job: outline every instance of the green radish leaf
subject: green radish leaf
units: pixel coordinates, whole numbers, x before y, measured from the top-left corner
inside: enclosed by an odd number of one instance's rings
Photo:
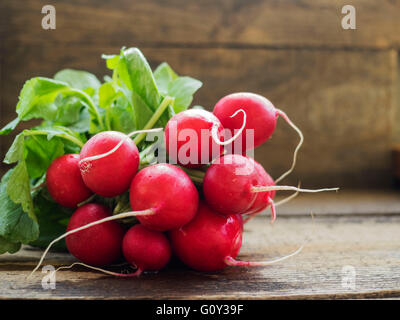
[[[36,221],[36,217],[34,212],[33,203],[30,187],[30,181],[28,172],[25,161],[21,160],[13,170],[10,176],[8,181],[6,190],[9,197],[14,203],[21,205],[23,209],[29,216],[32,220]]]
[[[39,234],[39,227],[36,221],[30,218],[28,214],[24,211],[20,205],[11,200],[8,194],[8,190],[12,176],[14,173],[15,169],[11,169],[2,177],[0,185],[0,237],[12,242],[17,243],[17,242],[28,243],[36,239]],[[14,189],[10,191],[18,191]]]
[[[100,82],[95,75],[85,71],[70,69],[65,69],[58,72],[54,75],[54,79],[60,81],[67,83],[70,86],[77,89],[84,90],[90,88],[96,90],[100,87],[101,83]]]
[[[148,107],[138,95],[134,92],[132,92],[132,99],[135,112],[136,124],[137,131],[143,129],[148,122],[151,118],[154,112]],[[161,126],[157,123],[154,127],[156,127]]]
[[[109,110],[110,126],[112,130],[120,131],[125,133],[129,133],[136,130],[136,119],[134,110],[125,97],[121,96],[114,101],[114,103]]]
[[[108,69],[113,70],[117,67],[120,57],[119,55],[108,55],[104,54],[103,53],[102,58],[106,60],[106,65]]]
[[[27,213],[31,219],[36,220],[31,192],[30,179],[41,178],[46,172],[48,167],[55,158],[63,154],[66,150],[64,141],[71,146],[72,143],[80,145],[74,150],[79,152],[80,147],[84,144],[79,138],[79,134],[74,132],[67,128],[61,127],[51,127],[41,126],[36,129],[24,131],[16,137],[12,146],[6,155],[5,162],[10,163],[18,162],[17,166],[15,167],[10,175],[6,190],[9,197],[14,203],[21,205],[23,210]]]
[[[22,159],[23,159],[24,153],[24,133],[20,133],[20,134],[16,136],[12,144],[5,157],[4,162],[4,163],[11,164],[17,162]]]
[[[80,120],[81,112],[82,108],[87,108],[85,103],[82,100],[75,96],[65,96],[59,95],[54,102],[57,107],[57,111],[56,115],[54,119],[54,123],[58,125],[67,126],[74,124]]]
[[[156,69],[154,73],[157,84],[161,93],[165,96],[175,97],[175,102],[173,108],[175,113],[177,113],[186,110],[190,105],[193,99],[194,93],[202,86],[202,82],[193,78],[184,76],[180,77],[166,62],[162,62]]]
[[[174,110],[177,114],[178,113],[187,109],[190,105],[193,99],[194,93],[202,86],[202,82],[199,81],[190,77],[180,77],[169,83],[168,88],[168,96],[175,97]]]
[[[128,89],[134,92],[143,102],[149,109],[155,111],[160,103],[161,99],[153,74],[149,64],[139,49],[135,48],[122,50],[118,64],[115,70],[116,70],[122,82],[126,85]]]
[[[99,89],[99,106],[105,110],[110,107],[110,106],[115,100],[118,96],[123,95],[122,91],[118,89],[116,84],[112,82],[107,82],[102,85]]]
[[[21,246],[21,243],[17,242],[12,242],[0,236],[0,254],[8,253],[12,254],[18,252]]]
[[[16,127],[19,123],[20,122],[19,118],[16,118],[5,126],[0,130],[0,135],[7,135],[16,128]]]
[[[51,121],[58,125],[69,126],[73,125],[81,120],[80,118],[83,108],[87,108],[91,117],[91,121],[88,128],[84,131],[92,133],[96,133],[102,130],[102,123],[101,112],[97,107],[95,102],[97,99],[97,88],[88,87],[83,90],[69,86],[68,83],[43,77],[37,77],[27,81],[20,93],[19,100],[16,109],[18,115],[17,119],[7,125],[1,130],[0,134],[8,134],[11,130],[15,128],[19,121],[26,121],[36,118],[40,118],[46,121]],[[80,79],[80,83],[75,79],[75,86],[85,86],[82,82],[89,81]],[[90,84],[97,86],[99,85],[98,80],[91,79]],[[63,72],[58,78],[66,78],[67,74]],[[68,72],[70,78],[72,77],[69,70]],[[93,93],[93,97],[89,96]]]
[[[158,87],[160,91],[164,96],[168,95],[168,89],[169,83],[178,78],[179,77],[168,64],[169,63],[163,62],[158,66],[154,72],[154,76]]]
[[[56,125],[60,125],[60,124],[75,132],[80,133],[84,133],[90,131],[91,121],[91,117],[88,108],[85,108],[80,111],[79,120],[75,122],[68,125],[64,125],[65,124],[55,122],[54,124]]]
[[[103,89],[111,91],[122,92],[128,101],[128,104],[132,106],[134,113],[129,117],[131,121],[135,121],[135,130],[143,129],[152,116],[154,112],[158,107],[161,101],[161,97],[157,87],[153,73],[147,61],[139,49],[135,48],[126,49],[122,48],[120,56],[103,56],[107,61],[107,66],[114,70],[113,81],[108,83]],[[122,121],[117,121],[116,118],[122,116],[126,116],[120,106],[126,104],[123,98],[118,98],[119,100],[116,111],[109,108],[106,112],[106,119],[108,119],[109,126],[111,121],[111,113],[115,113],[112,116],[114,124]],[[99,93],[100,106],[110,103],[105,101],[104,96],[114,101],[116,100],[112,92],[107,94]],[[118,123],[119,127],[123,126],[125,131],[130,124],[126,124]]]
[[[41,124],[43,125],[38,126],[31,130],[25,130],[24,133],[26,136],[39,135],[46,135],[48,140],[52,139],[55,136],[69,140],[75,143],[79,146],[83,146],[84,141],[82,141],[82,136],[78,133],[67,127],[55,125],[51,125],[46,123]]]
[[[49,140],[46,136],[29,136],[25,141],[25,152],[26,154],[25,161],[27,165],[28,172],[30,179],[40,178],[45,174],[52,161],[58,157],[64,154],[64,144],[61,138],[53,138]]]
[[[85,139],[77,132],[75,132],[69,128],[60,126],[50,126],[45,123],[41,126],[39,126],[31,130],[24,130],[23,132],[16,136],[12,145],[5,156],[4,163],[11,164],[27,158],[27,151],[25,148],[26,143],[25,140],[26,137],[31,137],[36,136],[36,140],[40,141],[39,145],[43,152],[51,154],[52,149],[48,141],[55,137],[61,138],[64,140],[64,144],[68,143],[76,145],[74,149],[78,154],[85,141]],[[37,136],[43,136],[46,138],[37,138]]]
[[[44,248],[48,246],[50,242],[64,233],[65,233],[67,225],[64,221],[68,221],[73,212],[73,209],[64,208],[53,201],[47,196],[44,194],[48,191],[44,189],[34,198],[35,211],[40,227],[40,235],[35,241],[28,243],[31,245],[37,247]],[[66,250],[65,239],[54,244],[53,249],[60,250]]]
[[[19,101],[16,109],[20,119],[26,121],[35,118],[42,118],[46,120],[54,120],[57,114],[57,107],[54,103],[54,101],[61,92],[67,90],[68,86],[66,83],[46,78],[38,77],[27,81],[24,85],[19,97]]]
[[[125,94],[124,90],[118,86],[115,82],[109,82],[102,85],[99,90],[99,106],[105,110],[105,119],[106,125],[109,130],[122,131],[120,132],[128,133],[136,130],[136,121],[135,112],[130,102],[131,100]]]

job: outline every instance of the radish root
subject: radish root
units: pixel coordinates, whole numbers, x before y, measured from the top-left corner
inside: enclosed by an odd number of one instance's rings
[[[268,198],[268,205],[266,206],[270,205],[271,207],[271,216],[272,214],[271,223],[270,221],[271,225],[276,219],[276,205],[273,200],[269,196]],[[248,214],[248,216],[245,220],[244,218],[243,224],[245,224],[256,216],[264,210],[262,208],[261,210]]]
[[[138,216],[146,216],[155,214],[155,210],[153,209],[146,209],[148,210],[139,211],[135,211],[127,212],[107,217],[103,219],[99,220],[93,222],[67,232],[55,239],[51,242],[43,253],[37,265],[28,277],[29,278],[33,275],[34,271],[35,273],[41,265],[50,248],[57,242],[66,237],[72,234],[77,232],[91,227],[105,222],[129,217]]]
[[[302,145],[304,140],[304,137],[301,131],[289,118],[286,114],[286,113],[281,110],[277,109],[277,114],[283,118],[298,134],[300,138],[300,140],[294,152],[292,165],[290,169],[284,173],[277,179],[274,181],[277,183],[284,179],[287,176],[294,170],[297,160],[297,156],[298,152]]]
[[[271,205],[271,210],[272,216],[271,225],[276,219],[276,207],[288,202],[294,198],[299,194],[299,193],[298,189],[295,193],[275,203],[269,196],[268,198],[269,200],[268,205]],[[249,216],[245,219],[243,223],[245,224],[246,223],[263,211],[262,208],[261,210],[249,214]],[[300,181],[298,184],[298,188],[300,188],[301,184]]]
[[[301,192],[314,193],[328,191],[337,191],[340,189],[338,188],[333,188],[313,189],[304,189],[292,186],[254,186],[251,188],[251,192],[255,192],[276,191],[294,191]]]
[[[145,133],[158,132],[164,130],[161,128],[154,128],[156,129],[140,130],[134,131],[128,134],[113,148],[109,151],[105,153],[97,155],[84,158],[79,161],[79,166],[81,166],[87,169],[90,168],[90,161],[92,161],[100,159],[108,156],[112,154],[120,148],[123,143],[134,135],[140,133]]]
[[[139,267],[135,272],[129,273],[127,274],[114,272],[103,269],[97,267],[91,266],[81,262],[75,262],[68,266],[62,266],[58,268],[54,271],[55,273],[60,270],[65,269],[70,269],[77,265],[80,265],[96,271],[102,272],[102,273],[114,276],[121,277],[137,277],[142,274],[143,270],[142,271]]]
[[[300,191],[298,189],[295,193],[275,203],[275,207],[277,207],[286,203],[290,201],[296,197],[297,197]],[[300,188],[300,184],[299,183],[298,188]]]
[[[254,267],[271,265],[285,260],[296,255],[300,253],[307,243],[310,242],[310,238],[308,237],[307,236],[306,240],[303,245],[298,248],[297,250],[290,254],[279,258],[268,261],[255,262],[245,261],[239,261],[229,256],[224,259],[225,263],[229,266],[245,266]],[[312,211],[311,210],[312,228],[316,227],[315,226],[314,221],[314,215]],[[297,191],[294,195],[291,195],[291,197],[297,195]],[[284,199],[285,200],[289,201],[290,200]]]
[[[227,145],[231,143],[235,140],[237,139],[244,129],[246,125],[247,120],[247,116],[245,111],[242,109],[240,109],[230,116],[232,118],[236,116],[239,112],[243,113],[243,122],[242,126],[236,134],[231,138],[225,141],[221,141],[218,136],[218,125],[216,122],[213,126],[211,130],[211,134],[214,141],[216,143],[219,145],[223,145],[223,146]]]
[[[294,252],[290,254],[273,260],[267,261],[256,262],[244,261],[239,261],[229,256],[224,259],[225,263],[229,266],[245,266],[254,267],[271,265],[285,260],[296,255],[301,252],[304,247],[304,245],[300,247]]]

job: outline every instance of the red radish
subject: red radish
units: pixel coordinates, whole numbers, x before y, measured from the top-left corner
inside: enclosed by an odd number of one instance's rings
[[[113,197],[121,194],[127,191],[132,180],[137,171],[139,164],[139,153],[135,143],[124,134],[120,132],[112,131],[105,131],[97,134],[87,141],[83,147],[80,154],[80,168],[83,179],[86,185],[95,193],[105,197]],[[112,151],[117,146],[116,150]],[[118,144],[122,141],[122,144]]]
[[[171,162],[176,163],[187,168],[196,168],[208,163],[215,158],[220,156],[223,150],[223,145],[229,144],[239,136],[244,127],[246,119],[246,115],[243,110],[239,110],[229,116],[234,117],[240,112],[244,113],[244,118],[242,128],[233,137],[226,141],[220,141],[224,137],[223,128],[219,120],[210,112],[200,109],[189,109],[173,116],[168,122],[165,129],[165,138],[166,148]]]
[[[124,256],[128,263],[137,268],[136,272],[130,273],[122,273],[114,272],[96,267],[80,262],[75,262],[68,266],[62,266],[55,270],[56,272],[62,269],[69,269],[77,265],[81,265],[100,272],[118,277],[138,277],[144,270],[155,271],[161,270],[167,265],[171,257],[171,247],[168,239],[162,232],[152,231],[139,224],[130,228],[123,238],[122,243],[122,251]]]
[[[243,154],[248,150],[252,149],[262,144],[271,137],[275,129],[278,116],[282,117],[296,130],[300,137],[300,141],[294,153],[292,167],[285,173],[275,181],[277,183],[289,174],[294,168],[296,161],[298,151],[303,142],[303,136],[300,130],[294,125],[283,111],[276,108],[269,100],[262,96],[257,94],[245,92],[240,92],[227,95],[218,101],[213,110],[214,115],[220,120],[224,128],[231,131],[232,134],[237,129],[241,128],[243,121],[242,117],[230,117],[241,108],[247,116],[247,120],[242,134],[239,136],[242,142],[242,149],[238,152],[234,152]],[[253,130],[254,138],[254,145],[250,145],[246,144],[246,140],[247,130]]]
[[[222,215],[209,208],[205,203],[201,202],[196,215],[187,225],[170,230],[170,237],[175,254],[187,265],[197,270],[204,271],[214,271],[222,269],[227,266],[266,266],[286,259],[298,253],[302,250],[303,246],[290,255],[270,261],[258,262],[238,261],[234,259],[238,254],[241,246],[243,229],[243,223],[241,215],[237,214],[229,215]],[[136,250],[134,254],[127,254],[125,250],[132,249],[133,243],[129,245],[124,244],[124,253],[129,261],[135,264],[139,269],[135,272],[130,274],[122,274],[100,269],[83,263],[75,263],[70,266],[57,269],[70,268],[77,264],[80,264],[98,271],[117,276],[130,277],[136,276],[140,274],[142,269],[150,269],[151,266],[159,268],[163,263],[158,264],[153,261],[150,264],[150,257],[144,254],[145,249],[141,247]],[[118,218],[127,217],[131,216],[130,213],[125,213],[92,222],[72,230],[52,241],[48,247],[44,252],[38,264],[32,272],[29,277],[39,268],[45,256],[52,245],[57,241],[74,233],[81,232],[87,228],[96,226]],[[138,235],[135,230],[134,236],[129,235],[126,241],[131,241],[130,236],[137,240],[147,238],[148,243],[153,244],[162,240],[149,237],[149,233]],[[162,258],[165,264],[168,249],[166,249],[166,245],[161,245],[161,248],[157,250],[158,253],[152,252]],[[89,248],[85,248],[85,242],[80,245],[84,252],[88,252]],[[144,259],[141,261],[137,260],[140,257]],[[103,244],[103,239],[99,241]],[[92,240],[88,243],[93,244]],[[106,244],[107,249],[110,246]]]
[[[74,229],[69,230],[64,234],[53,240],[44,251],[40,260],[31,274],[33,274],[41,265],[47,253],[54,243],[77,232],[102,224],[106,222],[135,216],[145,226],[150,229],[157,231],[166,231],[174,228],[178,228],[186,224],[195,216],[198,206],[199,196],[196,188],[186,173],[181,169],[175,166],[168,164],[157,164],[147,167],[140,171],[132,181],[130,193],[130,200],[132,208],[137,211],[126,212],[103,218]]]
[[[63,206],[71,208],[76,208],[78,204],[88,199],[92,195],[92,191],[85,185],[81,175],[78,163],[80,158],[79,154],[66,154],[55,159],[48,168],[46,176],[46,182],[48,190],[52,198],[58,203]]]
[[[66,237],[66,242],[68,250],[71,254],[84,263],[94,266],[102,266],[111,264],[121,257],[122,251],[122,241],[125,233],[123,227],[118,223],[114,221],[109,221],[101,224],[96,225],[91,228],[79,231]],[[67,228],[67,232],[78,228],[88,224],[111,216],[111,211],[103,205],[91,203],[83,205],[75,211],[70,220]]]
[[[183,263],[196,270],[203,271],[214,271],[222,269],[226,267],[225,258],[228,257],[236,258],[241,247],[242,241],[242,222],[239,215],[230,215],[226,216],[213,212],[205,203],[200,202],[198,211],[195,217],[190,223],[180,228],[170,231],[170,237],[174,252]]]
[[[163,233],[150,230],[139,224],[130,228],[124,237],[122,247],[124,257],[130,264],[137,267],[136,275],[139,275],[144,270],[156,271],[160,270],[166,266],[171,257],[171,247],[168,239]]]
[[[203,182],[203,190],[206,201],[212,208],[219,212],[227,215],[235,213],[246,213],[257,199],[258,195],[250,190],[251,186],[260,185],[260,179],[255,167],[254,159],[235,154],[228,154],[216,160],[207,170]],[[237,170],[241,170],[243,174],[237,174]]]
[[[138,173],[132,181],[130,188],[130,201],[132,210],[137,211],[149,209],[153,210],[154,214],[143,216],[137,216],[138,220],[147,228],[158,231],[165,231],[183,226],[193,218],[197,211],[199,198],[197,190],[190,178],[182,169],[170,164],[160,163],[145,168]]]
[[[275,205],[273,200],[276,194],[275,190],[270,191],[260,192],[257,195],[256,199],[246,213],[246,214],[251,215],[255,215],[265,209],[271,204],[272,218],[273,222],[276,218],[276,214]],[[255,169],[258,175],[259,180],[259,185],[266,186],[275,186],[274,180],[272,178],[264,169],[258,162],[250,158],[254,163]]]
[[[309,189],[302,189],[290,186],[276,186],[274,182],[261,166],[256,161],[251,158],[236,154],[230,154],[215,160],[213,164],[208,168],[203,181],[203,190],[204,196],[207,202],[214,210],[227,215],[234,213],[248,214],[258,212],[269,205],[272,207],[272,222],[276,216],[273,201],[275,195],[272,191],[279,190],[289,190],[305,192],[337,191],[339,188],[331,188],[311,190]],[[261,197],[256,194],[261,192]]]
[[[172,162],[177,163],[185,167],[192,168],[200,167],[204,164],[208,163],[214,158],[219,156],[222,152],[222,147],[212,140],[211,131],[213,127],[217,127],[217,138],[223,139],[223,128],[219,120],[210,112],[200,109],[189,109],[173,116],[168,122],[165,129],[165,137],[166,149]]]
[[[290,255],[271,261],[257,262],[239,261],[235,260],[241,248],[243,227],[241,216],[237,214],[229,215],[222,215],[214,211],[204,203],[200,201],[199,209],[194,219],[186,225],[178,229],[171,230],[169,234],[174,252],[183,263],[192,268],[199,271],[215,271],[223,269],[228,265],[233,266],[266,266],[286,259],[300,252],[302,247]]]

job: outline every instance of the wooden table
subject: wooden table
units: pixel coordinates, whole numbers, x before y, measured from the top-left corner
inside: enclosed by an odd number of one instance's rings
[[[4,255],[0,257],[0,298],[37,299],[273,299],[358,298],[400,298],[400,192],[388,191],[343,191],[337,194],[302,195],[291,202],[279,208],[277,221],[272,227],[265,213],[245,226],[244,242],[239,259],[259,260],[275,258],[292,252],[305,243],[303,251],[296,256],[285,261],[267,267],[247,268],[227,268],[221,272],[205,274],[189,270],[177,264],[157,274],[146,274],[134,279],[125,279],[115,278],[79,267],[57,272],[56,290],[43,290],[41,283],[44,274],[37,272],[29,281],[25,278],[33,268],[41,253],[28,247],[14,255]],[[57,266],[70,264],[75,260],[67,254],[50,253],[44,263]],[[312,209],[314,216],[314,220],[309,216]]]

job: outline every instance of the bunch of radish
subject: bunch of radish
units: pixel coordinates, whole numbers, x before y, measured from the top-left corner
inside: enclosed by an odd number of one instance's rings
[[[227,96],[218,101],[212,113],[201,109],[190,109],[174,115],[167,124],[164,133],[166,150],[169,157],[169,163],[155,163],[139,170],[140,158],[137,145],[129,138],[140,131],[127,135],[119,132],[105,131],[97,134],[87,141],[79,154],[68,154],[55,159],[47,171],[47,188],[54,201],[64,206],[76,209],[69,222],[66,233],[54,240],[45,251],[35,271],[40,265],[51,246],[65,237],[68,251],[84,265],[111,274],[121,276],[138,276],[141,272],[160,270],[167,265],[173,254],[188,266],[198,271],[215,271],[230,266],[263,266],[285,259],[300,251],[276,260],[259,262],[236,261],[242,244],[243,224],[262,211],[270,207],[272,212],[272,222],[276,217],[274,198],[277,190],[291,190],[299,192],[315,192],[333,190],[337,188],[312,190],[276,184],[292,171],[295,165],[297,153],[303,141],[302,133],[289,119],[284,112],[275,108],[269,100],[256,94],[248,93],[235,93]],[[257,161],[245,155],[247,150],[257,147],[269,139],[274,132],[278,116],[286,120],[300,135],[300,142],[295,151],[292,167],[275,181]],[[112,209],[94,201],[96,195],[108,198],[120,196],[129,191],[130,211],[113,214]],[[124,260],[138,270],[130,274],[116,273],[101,269]],[[194,133],[198,139],[181,139],[182,135],[186,137],[186,132]],[[192,172],[205,172],[192,180]],[[231,148],[240,140],[239,148]],[[226,152],[230,148],[234,153]]]

